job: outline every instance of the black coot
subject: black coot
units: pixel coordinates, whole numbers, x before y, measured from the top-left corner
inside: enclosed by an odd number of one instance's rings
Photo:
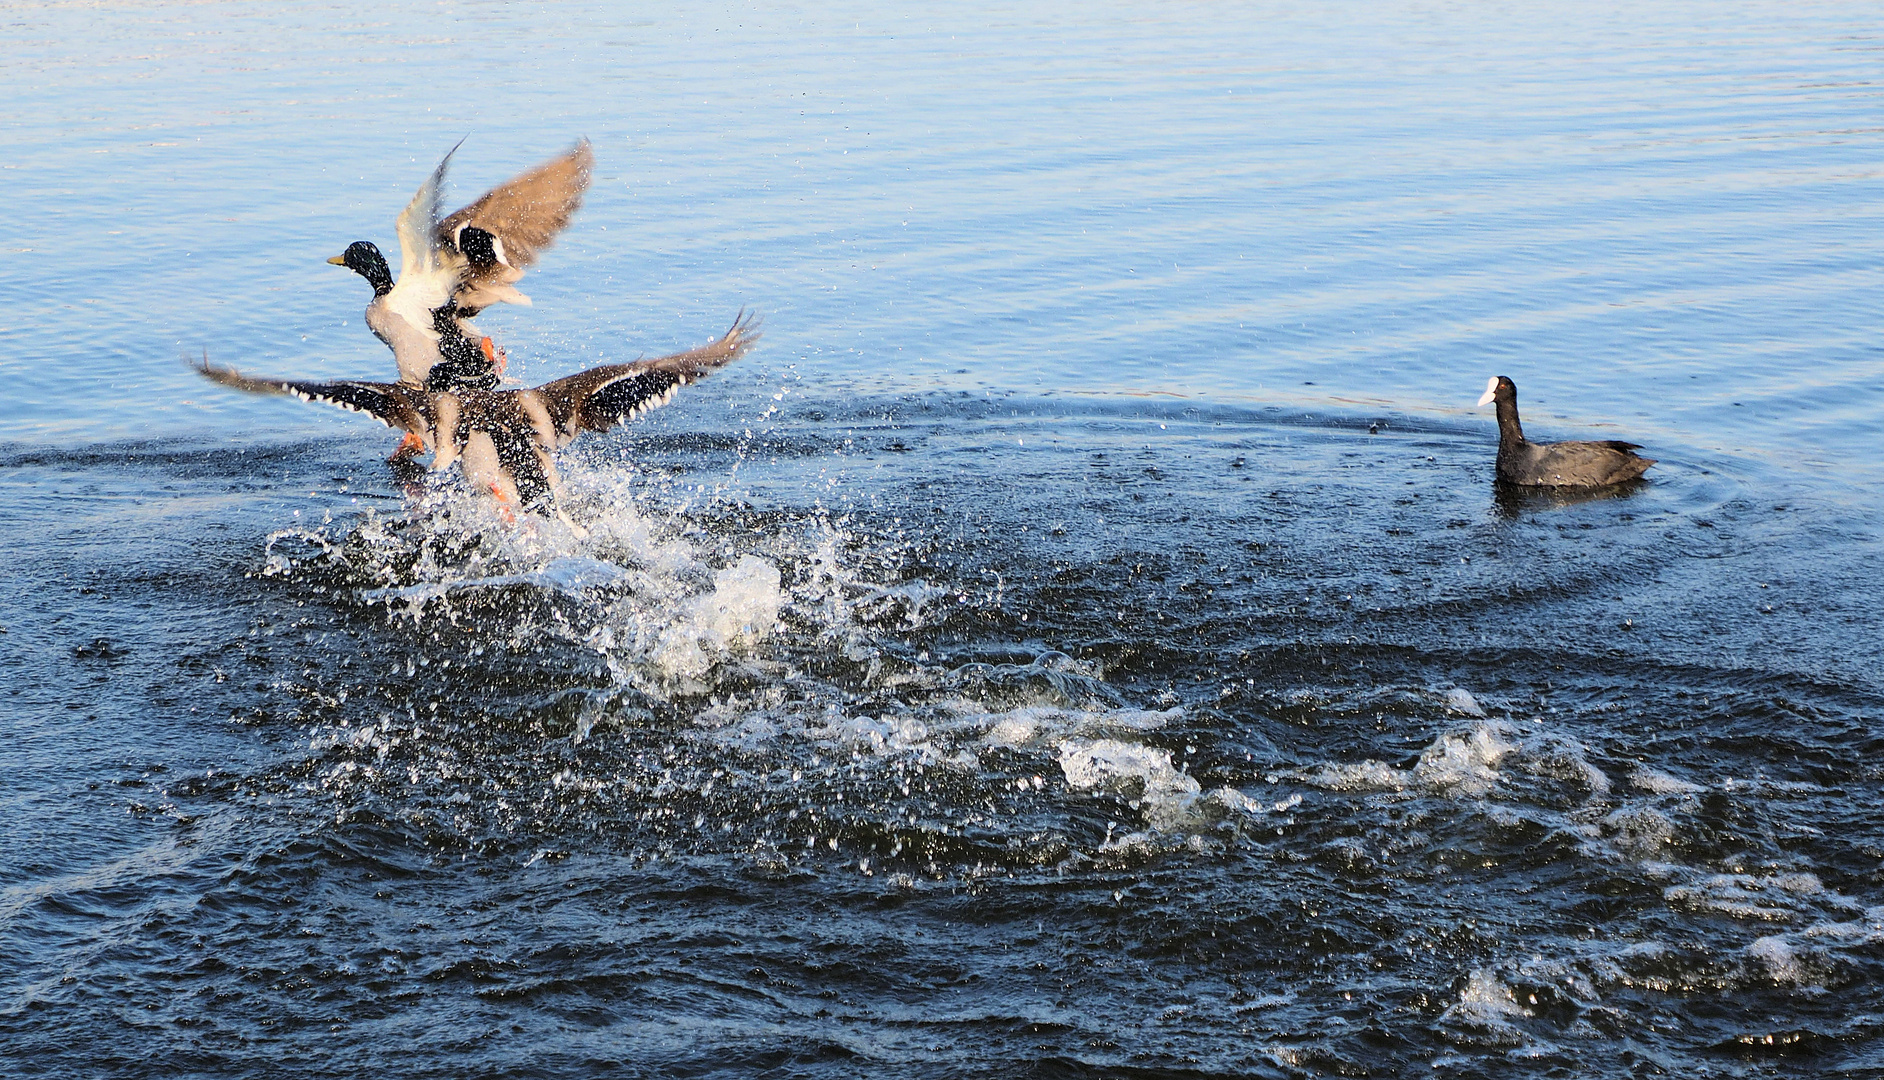
[[[1620,441],[1575,441],[1539,444],[1527,441],[1522,433],[1517,406],[1515,385],[1508,377],[1491,378],[1478,406],[1495,402],[1500,435],[1496,472],[1498,482],[1517,485],[1580,488],[1602,487],[1639,479],[1655,461],[1634,454],[1639,445]]]

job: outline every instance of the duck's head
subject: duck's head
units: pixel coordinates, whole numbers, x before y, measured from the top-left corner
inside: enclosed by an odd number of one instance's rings
[[[343,254],[326,260],[331,264],[345,266],[365,278],[373,287],[375,296],[384,296],[393,289],[393,281],[389,266],[379,249],[372,242],[358,241],[349,245]]]
[[[1489,379],[1484,394],[1477,400],[1477,405],[1481,407],[1494,402],[1515,402],[1516,395],[1515,384],[1508,377],[1498,376]]]

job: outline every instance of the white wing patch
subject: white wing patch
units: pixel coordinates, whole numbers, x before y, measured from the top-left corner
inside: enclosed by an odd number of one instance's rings
[[[349,411],[369,416],[391,426],[397,426],[387,422],[381,415],[372,410],[359,405],[334,398],[316,394],[288,386],[285,392],[290,396],[309,403],[330,405]]]
[[[658,395],[645,400],[632,407],[626,415],[626,419],[636,419],[656,408],[669,404],[679,389],[687,384],[683,377],[677,383]]]

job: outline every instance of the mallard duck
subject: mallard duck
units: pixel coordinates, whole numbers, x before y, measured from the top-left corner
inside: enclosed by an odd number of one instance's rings
[[[1621,441],[1571,441],[1555,443],[1531,443],[1525,438],[1519,420],[1515,384],[1507,377],[1492,377],[1477,404],[1481,407],[1495,402],[1500,438],[1495,474],[1499,482],[1527,486],[1587,488],[1617,484],[1639,478],[1655,461],[1634,454],[1640,445]]]
[[[547,506],[575,529],[559,505],[560,483],[553,454],[585,431],[602,431],[668,402],[680,387],[706,376],[740,356],[759,338],[758,320],[743,311],[728,331],[712,344],[663,357],[597,367],[529,389],[495,390],[467,386],[443,392],[401,382],[334,381],[321,382],[252,377],[204,360],[195,366],[202,375],[220,384],[253,393],[282,394],[362,412],[435,448],[432,470],[458,465],[474,488],[489,492],[503,508]]]
[[[593,171],[593,153],[587,140],[581,140],[566,153],[508,181],[443,220],[439,219],[443,180],[456,146],[444,157],[396,220],[403,264],[396,283],[381,251],[369,241],[357,241],[328,262],[349,268],[367,280],[375,293],[365,312],[366,325],[393,351],[402,385],[444,390],[465,386],[488,388],[498,383],[491,344],[473,326],[471,318],[493,303],[531,303],[514,285],[577,211]]]

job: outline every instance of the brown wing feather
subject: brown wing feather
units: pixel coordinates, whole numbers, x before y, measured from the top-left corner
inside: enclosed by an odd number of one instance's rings
[[[532,391],[547,410],[563,442],[583,431],[601,431],[665,401],[678,387],[705,376],[738,358],[760,338],[758,317],[742,312],[724,336],[706,346],[658,358],[598,367],[550,382]]]
[[[568,152],[510,180],[444,219],[439,226],[440,241],[455,247],[458,232],[467,225],[474,225],[497,236],[503,244],[504,261],[512,268],[529,267],[567,224],[579,207],[592,175],[593,155],[589,142],[584,138]]]
[[[250,393],[293,396],[306,401],[329,404],[369,415],[393,428],[423,434],[426,429],[422,406],[414,390],[401,384],[351,381],[323,382],[287,380],[247,376],[232,368],[210,364],[206,359],[191,365],[203,376],[219,384]]]

